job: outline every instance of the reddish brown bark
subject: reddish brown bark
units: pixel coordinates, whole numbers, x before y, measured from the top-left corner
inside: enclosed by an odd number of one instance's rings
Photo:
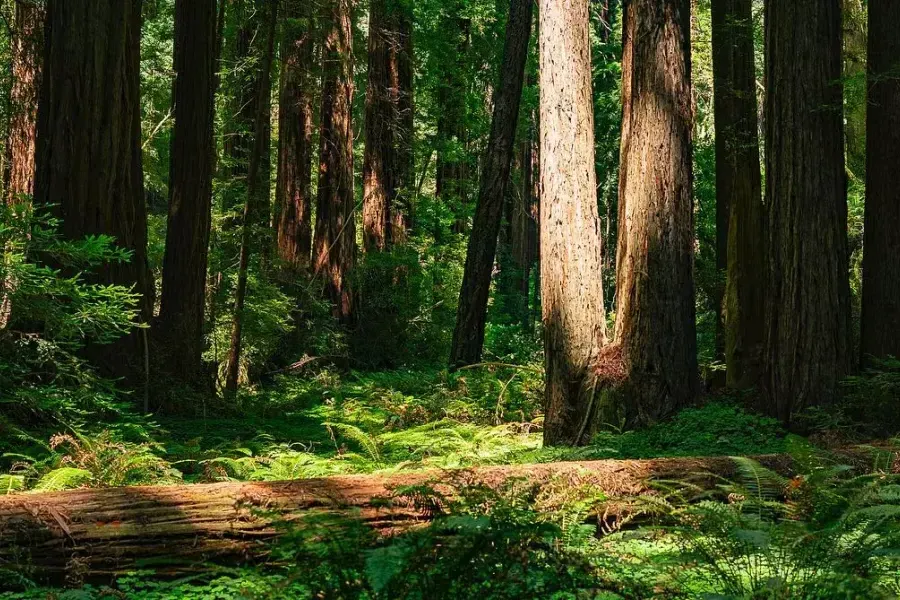
[[[622,378],[614,383],[622,388],[613,405],[604,408],[604,419],[617,425],[639,426],[665,418],[691,402],[696,394],[698,378],[693,274],[692,133],[693,118],[690,71],[690,2],[686,0],[632,0],[627,4],[623,18],[623,116],[619,197],[616,315],[616,344],[621,348],[615,360],[621,362]]]
[[[117,245],[133,252],[130,263],[104,265],[97,275],[99,281],[133,287],[141,297],[141,319],[147,321],[151,316],[154,292],[152,277],[147,261],[147,226],[142,173],[139,87],[141,0],[48,0],[47,5],[45,61],[39,103],[36,150],[35,203],[56,205],[56,212],[62,220],[62,234],[74,240],[88,235],[105,234],[115,237]],[[133,376],[143,371],[143,348],[135,333],[120,343],[90,349],[95,362],[105,371],[115,374]]]
[[[414,63],[413,18],[411,7],[402,3],[395,7],[397,14],[399,44],[394,48],[395,54],[393,58],[397,65],[396,70],[397,80],[392,86],[396,91],[397,120],[394,135],[396,154],[395,166],[397,181],[397,192],[393,214],[393,235],[395,243],[402,243],[412,225],[414,213],[413,199],[415,191],[415,165],[414,148],[415,134],[414,111]]]
[[[315,274],[323,278],[328,296],[333,304],[335,317],[345,325],[353,321],[354,303],[348,274],[354,265],[356,251],[354,205],[352,105],[353,83],[352,34],[352,0],[328,0],[324,14],[325,29],[323,53],[322,121],[320,135],[320,160],[316,220],[313,253]]]
[[[277,245],[280,259],[296,269],[309,266],[312,242],[312,195],[313,119],[314,69],[313,65],[314,35],[311,9],[294,0],[286,5],[290,11],[286,16],[281,51],[281,71],[279,117],[278,169],[276,187],[276,205],[280,208]]]
[[[199,387],[201,380],[201,357],[203,349],[203,327],[209,239],[210,235],[213,167],[215,145],[214,132],[214,99],[216,87],[217,41],[216,33],[217,13],[217,0],[177,0],[175,8],[175,48],[174,63],[176,75],[174,106],[175,122],[172,137],[168,221],[163,269],[162,299],[158,325],[165,372],[183,384]]]
[[[814,2],[788,2],[784,0],[766,1],[766,59],[767,71],[766,144],[767,274],[762,388],[765,394],[765,410],[786,422],[807,407],[826,405],[837,399],[839,383],[850,368],[850,303],[846,177],[844,167],[843,116],[841,73],[841,0],[818,0]]]
[[[712,5],[713,56],[716,136],[717,258],[717,267],[725,280],[724,317],[725,330],[722,335],[726,362],[727,387],[738,390],[753,387],[758,381],[762,340],[764,293],[764,266],[765,260],[762,223],[764,212],[762,200],[759,143],[758,134],[752,0],[715,0]]]
[[[590,397],[591,375],[590,370],[606,341],[605,315],[601,275],[602,266],[594,155],[594,129],[588,13],[588,0],[565,2],[543,0],[539,3],[541,171],[541,284],[546,382],[544,436],[545,445],[580,443],[592,411]]]
[[[895,161],[900,151],[900,38],[895,29],[900,20],[900,3],[889,0],[869,0],[869,49],[868,54],[869,84],[867,138],[867,189],[865,211],[865,241],[863,275],[861,352],[865,363],[867,357],[883,358],[889,356],[900,357],[900,230],[900,169]]]

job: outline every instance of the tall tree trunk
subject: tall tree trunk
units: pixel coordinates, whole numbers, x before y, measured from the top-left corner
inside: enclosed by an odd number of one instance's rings
[[[766,0],[766,63],[767,67],[766,148],[767,263],[763,385],[767,411],[787,422],[799,411],[810,406],[825,405],[836,398],[839,382],[850,366],[850,295],[848,269],[847,202],[843,139],[841,67],[841,1],[791,2],[784,0]]]
[[[896,158],[900,152],[900,38],[895,30],[900,20],[900,4],[887,0],[869,0],[869,50],[868,54],[869,84],[867,135],[867,189],[865,211],[865,240],[863,274],[861,350],[864,360],[869,356],[879,358],[890,356],[900,357],[900,217],[900,170],[896,164]]]
[[[333,304],[335,317],[345,325],[353,321],[354,302],[348,275],[354,264],[356,251],[354,205],[352,106],[353,82],[352,37],[352,0],[328,0],[324,21],[326,25],[323,52],[322,120],[320,138],[320,162],[316,221],[313,253],[315,273],[324,278],[327,293]]]
[[[622,392],[608,416],[633,426],[655,422],[679,410],[694,399],[698,382],[693,273],[692,149],[691,136],[693,122],[690,71],[690,2],[686,0],[632,0],[626,3],[623,19],[623,119],[619,197],[616,316],[616,342],[621,349]]]
[[[364,177],[363,223],[363,237],[364,247],[367,252],[386,250],[392,244],[392,212],[398,184],[397,161],[394,135],[398,120],[397,94],[395,85],[399,80],[397,57],[399,42],[397,8],[391,0],[372,0],[369,11],[368,54],[368,82],[366,94]]]
[[[314,38],[312,11],[308,6],[301,6],[301,2],[290,2],[289,20],[285,21],[282,47],[279,116],[278,170],[276,188],[276,205],[281,208],[278,224],[278,249],[281,260],[295,268],[308,267],[310,260],[312,237],[311,183],[312,179],[313,100],[314,86],[313,52]]]
[[[251,66],[264,59],[267,48],[267,16],[270,12],[271,0],[235,0],[234,20],[237,24],[236,43],[233,51],[235,63],[244,63],[242,68],[236,71],[237,80],[234,84],[238,90],[235,96],[229,125],[231,130],[225,137],[224,151],[229,160],[230,176],[238,179],[248,177],[251,157],[258,137],[256,129],[257,117],[262,110],[265,116],[261,138],[264,148],[268,149],[271,141],[271,114],[270,97],[260,94],[262,70]],[[253,218],[260,224],[268,223],[270,211],[268,194],[260,193],[263,189],[268,190],[271,171],[271,163],[268,150],[262,155],[255,182],[245,181],[248,188],[252,185],[259,191],[254,198]]]
[[[511,0],[504,52],[499,85],[495,91],[492,128],[482,168],[481,182],[473,226],[469,241],[450,358],[451,367],[479,363],[483,349],[486,315],[499,231],[509,178],[531,30],[533,0]]]
[[[174,106],[175,120],[171,148],[168,221],[163,269],[162,299],[158,323],[165,362],[164,370],[183,384],[196,386],[200,382],[206,278],[211,219],[212,183],[215,145],[214,132],[214,100],[216,88],[217,40],[216,36],[217,16],[217,0],[177,0],[175,8],[175,39],[174,62],[176,76]]]
[[[716,141],[717,259],[719,275],[725,278],[724,333],[727,386],[733,389],[747,389],[757,384],[762,341],[765,261],[762,224],[763,212],[757,115],[756,85],[752,12],[752,0],[714,0],[712,4],[712,28]]]
[[[10,119],[6,150],[6,202],[11,205],[19,202],[24,195],[31,196],[34,191],[35,151],[37,109],[42,69],[44,26],[44,4],[31,0],[17,0],[12,41],[12,88],[10,92]],[[1,278],[0,283],[0,330],[5,328],[10,318],[12,309],[10,295],[16,284],[12,278]],[[0,260],[7,260],[1,256]]]
[[[414,147],[415,132],[414,121],[414,57],[413,34],[413,16],[411,8],[403,2],[395,7],[397,14],[399,42],[394,49],[395,72],[398,80],[392,86],[396,91],[397,120],[394,135],[396,157],[395,166],[397,194],[393,211],[393,226],[392,233],[395,243],[401,243],[412,226],[414,212],[413,199],[416,185]]]
[[[10,94],[10,120],[7,144],[7,165],[9,169],[6,189],[8,202],[15,203],[21,195],[32,195],[34,191],[36,125],[39,89],[41,84],[44,38],[44,4],[36,0],[15,0],[15,20],[12,41],[12,86]]]
[[[242,343],[242,333],[250,256],[253,244],[253,233],[258,230],[260,225],[266,226],[257,214],[264,207],[259,198],[268,196],[268,184],[266,180],[264,189],[260,189],[263,183],[259,176],[264,160],[269,151],[269,138],[266,134],[270,112],[271,71],[273,59],[278,3],[273,1],[269,7],[269,19],[267,34],[267,43],[260,66],[256,119],[254,128],[256,134],[249,162],[247,196],[243,214],[242,232],[237,286],[235,292],[235,303],[230,344],[226,367],[225,393],[229,396],[234,396],[238,389]]]
[[[118,245],[133,252],[130,262],[106,265],[99,269],[98,280],[132,287],[141,296],[140,317],[145,322],[152,316],[154,287],[147,259],[147,226],[142,173],[140,115],[140,50],[141,0],[47,0],[44,70],[39,102],[36,149],[35,203],[55,205],[62,222],[62,234],[71,240],[98,234],[114,236]],[[138,343],[137,332],[119,343],[90,349],[89,353],[106,373],[129,376],[133,382],[143,369],[143,345]]]
[[[535,206],[537,201],[535,180],[539,178],[539,164],[537,160],[537,145],[535,116],[531,115],[526,137],[520,142],[521,188],[518,193],[513,195],[515,201],[510,220],[510,246],[515,276],[511,286],[512,290],[520,298],[517,307],[523,328],[526,332],[530,330],[532,321],[529,308],[530,294],[530,275],[536,255],[535,250],[536,235]]]
[[[590,396],[591,368],[606,341],[605,320],[601,274],[601,244],[596,189],[588,0],[539,0],[541,163],[541,282],[546,376],[544,442],[549,445],[579,442],[591,416]]]

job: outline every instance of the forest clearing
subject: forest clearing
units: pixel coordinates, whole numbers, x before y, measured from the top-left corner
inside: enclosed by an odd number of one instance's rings
[[[884,0],[0,0],[0,344],[0,600],[465,599],[900,599],[900,168],[900,2]]]

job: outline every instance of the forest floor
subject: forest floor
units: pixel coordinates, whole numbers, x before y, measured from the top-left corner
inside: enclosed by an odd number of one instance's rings
[[[83,426],[31,435],[4,459],[12,468],[3,483],[8,489],[60,490],[72,487],[234,481],[278,481],[354,473],[388,474],[425,469],[577,460],[696,456],[748,456],[777,453],[810,454],[814,449],[807,439],[787,434],[776,421],[744,411],[735,398],[715,398],[668,421],[639,432],[604,431],[583,448],[542,448],[540,373],[527,367],[488,366],[452,374],[436,369],[382,372],[320,372],[303,376],[281,375],[243,396],[233,412],[210,408],[203,419],[135,418],[99,428]],[[185,579],[159,581],[150,570],[119,578],[112,587],[90,586],[71,591],[34,587],[13,575],[7,583],[20,589],[0,598],[416,598],[426,590],[431,598],[603,598],[692,597],[714,593],[731,598],[766,586],[825,585],[829,591],[808,598],[896,597],[900,592],[900,562],[873,584],[871,573],[847,583],[841,596],[827,583],[850,569],[845,563],[828,564],[818,547],[807,548],[785,530],[778,514],[795,509],[797,501],[784,492],[791,484],[764,469],[752,466],[747,481],[722,483],[718,494],[696,512],[663,498],[665,520],[647,519],[621,530],[603,532],[593,512],[601,498],[591,491],[566,492],[566,501],[550,509],[539,507],[542,492],[505,492],[486,501],[482,492],[462,492],[458,511],[470,520],[443,522],[385,545],[343,522],[286,536],[277,561],[253,568],[212,567]],[[886,501],[900,513],[900,483],[892,479]],[[685,522],[710,535],[684,537]],[[833,481],[809,492],[835,494]],[[767,517],[746,519],[746,505]],[[471,547],[490,548],[487,556],[471,553]],[[445,542],[448,533],[471,544]],[[834,533],[834,522],[815,526]],[[722,498],[742,498],[738,505]],[[332,542],[321,542],[324,530]],[[5,582],[0,564],[0,590]]]

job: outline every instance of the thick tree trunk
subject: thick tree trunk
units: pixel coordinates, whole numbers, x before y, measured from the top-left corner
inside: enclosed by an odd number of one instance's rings
[[[609,358],[617,364],[607,366],[622,379],[610,383],[620,388],[600,415],[617,425],[640,426],[665,418],[694,400],[698,381],[693,273],[694,236],[693,231],[691,131],[693,124],[690,71],[690,2],[686,0],[630,0],[623,15],[623,121],[619,197],[616,316],[616,351]]]
[[[364,168],[363,233],[364,249],[369,252],[386,250],[392,244],[392,212],[398,185],[398,178],[395,133],[398,121],[398,113],[396,84],[399,80],[397,57],[400,42],[398,29],[397,8],[392,0],[371,0],[369,12],[368,53],[368,83],[366,93],[365,138]]]
[[[217,40],[217,0],[176,0],[174,65],[176,74],[174,106],[175,122],[172,137],[168,221],[163,269],[163,287],[158,327],[165,372],[185,385],[198,386],[202,381],[203,327],[209,239],[210,235],[213,167],[215,147],[214,130],[214,100],[216,88]]]
[[[33,195],[34,189],[36,124],[38,101],[43,64],[44,28],[45,9],[43,3],[36,0],[16,0],[14,29],[12,39],[12,86],[10,94],[10,124],[6,150],[8,171],[6,191],[8,203],[15,203],[23,195]]]
[[[324,38],[323,61],[322,123],[320,137],[320,162],[316,221],[313,254],[315,272],[324,279],[327,293],[333,304],[335,317],[345,325],[353,322],[354,304],[349,275],[355,261],[356,250],[354,204],[352,107],[353,81],[352,30],[352,0],[328,0],[325,15],[326,30]]]
[[[757,384],[762,343],[765,260],[762,223],[763,213],[758,132],[752,10],[752,0],[715,0],[712,4],[712,26],[716,141],[717,267],[726,284],[724,301],[726,377],[728,387],[737,390],[750,388]]]
[[[147,260],[147,225],[142,172],[140,114],[140,50],[141,0],[48,0],[47,5],[45,61],[39,104],[36,148],[35,203],[56,205],[56,212],[62,220],[62,234],[73,240],[89,235],[104,234],[115,237],[117,245],[133,252],[130,263],[104,265],[99,271],[99,281],[132,287],[141,295],[140,318],[146,322],[152,313],[154,288]],[[89,349],[89,353],[104,372],[126,376],[134,383],[143,369],[143,347],[136,332],[118,343]]]
[[[863,274],[861,349],[864,361],[869,357],[883,358],[889,356],[900,357],[900,222],[900,169],[896,163],[900,148],[900,38],[895,29],[900,20],[900,3],[889,0],[869,0],[869,85],[867,137],[867,189],[865,211],[865,240]]]
[[[473,364],[480,361],[483,348],[487,307],[504,204],[509,178],[529,44],[534,0],[511,0],[504,52],[499,85],[495,91],[492,129],[482,167],[481,182],[472,231],[470,235],[449,364],[454,367]]]
[[[721,481],[738,475],[733,459],[725,458],[680,458],[483,467],[455,472],[425,472],[387,476],[360,475],[268,483],[226,483],[184,486],[89,489],[52,493],[0,496],[0,558],[6,569],[21,569],[37,580],[94,579],[135,570],[141,562],[150,563],[159,574],[197,571],[209,566],[209,561],[263,561],[269,555],[265,543],[286,530],[276,522],[286,521],[302,527],[302,518],[331,512],[358,518],[379,532],[389,534],[432,519],[443,507],[424,508],[416,499],[396,490],[430,485],[452,498],[461,486],[482,484],[499,489],[507,480],[525,480],[537,486],[550,482],[557,490],[561,482],[595,486],[611,500],[610,521],[640,509],[629,505],[628,498],[655,493],[652,480],[682,480],[712,491]],[[789,456],[757,457],[763,465],[790,476],[793,462]],[[865,463],[868,453],[861,452],[849,457]]]
[[[546,377],[544,439],[546,445],[579,443],[591,416],[590,369],[607,340],[601,274],[601,243],[596,191],[594,156],[594,132],[588,11],[588,0],[541,0],[539,5],[541,170],[541,283]]]
[[[289,2],[290,12],[284,26],[284,37],[282,43],[279,119],[278,169],[276,188],[276,204],[280,209],[277,244],[280,259],[295,269],[309,267],[312,243],[312,203],[313,109],[314,77],[313,59],[314,32],[311,8],[298,2]]]
[[[259,189],[264,183],[258,175],[264,161],[269,152],[269,137],[265,133],[269,126],[268,122],[270,111],[269,105],[271,84],[270,76],[273,59],[278,3],[273,1],[269,8],[269,20],[267,34],[267,43],[260,66],[260,70],[255,128],[256,135],[249,162],[247,196],[244,208],[239,263],[231,337],[226,366],[225,390],[227,395],[234,396],[237,392],[238,388],[242,347],[242,333],[250,256],[254,244],[252,237],[262,220],[258,216],[258,211],[264,209],[260,197],[268,197],[268,181],[265,181],[265,189]]]
[[[847,201],[843,138],[841,66],[841,0],[794,2],[783,0],[766,1],[766,63],[767,67],[766,156],[767,261],[763,386],[767,411],[785,421],[809,406],[826,405],[836,399],[839,383],[850,367],[850,301],[847,230]]]
[[[12,39],[12,87],[10,91],[10,117],[6,151],[6,178],[5,202],[10,205],[18,203],[23,197],[32,195],[34,190],[35,150],[37,109],[43,59],[44,5],[34,0],[17,0],[15,4],[15,18]],[[11,278],[0,279],[0,331],[7,326],[12,310],[10,296],[16,284]],[[1,256],[0,260],[7,260]]]

